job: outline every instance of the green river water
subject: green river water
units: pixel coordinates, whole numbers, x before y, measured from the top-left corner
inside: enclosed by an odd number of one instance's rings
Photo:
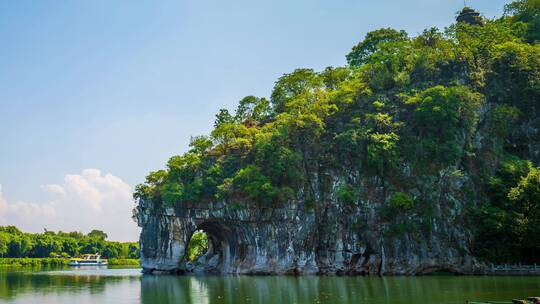
[[[141,275],[140,269],[109,268],[44,270],[45,269],[0,268],[0,303],[84,304],[89,303],[142,303],[146,304],[163,303],[354,303],[462,303],[469,299],[482,300],[506,300],[536,295],[540,295],[540,277],[468,276],[379,277],[305,276],[300,277],[288,276],[161,276]]]

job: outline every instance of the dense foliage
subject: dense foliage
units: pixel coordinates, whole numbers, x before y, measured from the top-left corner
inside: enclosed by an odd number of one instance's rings
[[[203,254],[207,251],[209,245],[208,242],[208,235],[202,231],[196,231],[192,235],[186,251],[186,257],[188,261],[194,261]]]
[[[80,232],[60,232],[47,231],[35,234],[25,233],[13,226],[0,226],[0,258],[48,258],[73,257],[83,254],[93,254],[97,252],[107,258],[113,258],[134,259],[139,258],[139,247],[137,243],[129,242],[122,243],[120,242],[107,241],[107,234],[99,230],[93,230],[86,235]]]
[[[351,206],[365,199],[380,202],[382,220],[397,223],[387,232],[391,235],[418,230],[429,233],[433,209],[426,192],[412,193],[423,180],[443,174],[467,175],[474,181],[475,189],[462,189],[469,202],[470,226],[478,229],[474,253],[496,261],[526,260],[534,258],[525,252],[540,250],[540,226],[538,220],[540,190],[537,148],[533,144],[539,140],[531,130],[539,127],[538,103],[540,94],[539,0],[521,0],[507,5],[504,16],[493,20],[484,19],[476,25],[460,22],[442,30],[431,28],[413,38],[405,32],[387,28],[370,32],[347,56],[348,66],[329,67],[319,73],[310,69],[298,69],[279,78],[269,99],[249,96],[242,99],[234,114],[225,109],[218,111],[212,134],[193,138],[188,152],[170,159],[165,170],[151,172],[144,183],[137,186],[134,196],[147,202],[154,208],[173,207],[181,203],[220,200],[228,202],[245,201],[267,207],[279,207],[292,200],[300,200],[318,213],[334,194],[337,201]],[[343,175],[346,182],[335,188],[329,175]],[[404,217],[421,219],[414,223],[404,222]],[[359,185],[361,179],[373,181]]]

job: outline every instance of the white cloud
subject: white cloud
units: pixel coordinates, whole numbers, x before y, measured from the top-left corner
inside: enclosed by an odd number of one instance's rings
[[[52,193],[61,195],[65,195],[65,191],[64,188],[59,185],[55,184],[50,184],[48,185],[42,185],[41,188],[46,191]]]
[[[15,225],[24,231],[35,232],[42,232],[44,227],[50,230],[77,231],[88,232],[93,229],[105,230],[111,240],[134,241],[138,239],[139,229],[131,218],[132,210],[134,206],[131,187],[121,179],[109,173],[103,174],[98,169],[84,169],[81,174],[67,174],[62,185],[51,184],[40,187],[45,191],[54,195],[54,199],[46,203],[8,202],[3,198],[1,184],[0,188],[0,225]]]

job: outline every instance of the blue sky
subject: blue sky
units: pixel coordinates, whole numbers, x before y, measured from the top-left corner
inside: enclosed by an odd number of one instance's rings
[[[451,23],[464,2],[445,0],[398,1],[394,0],[368,1],[337,0],[239,1],[37,1],[0,1],[0,202],[4,201],[4,218],[0,204],[0,225],[17,224],[29,230],[52,229],[72,229],[54,209],[67,204],[78,204],[89,196],[80,191],[80,180],[90,186],[91,193],[112,194],[97,196],[104,202],[117,196],[126,197],[126,185],[132,187],[143,180],[148,171],[162,168],[170,156],[184,152],[191,136],[209,133],[214,115],[222,107],[233,109],[237,101],[246,95],[268,96],[275,81],[280,75],[300,67],[319,69],[345,64],[344,55],[370,30],[388,26],[406,30],[413,36],[430,26],[442,27]],[[468,4],[489,17],[501,15],[505,0],[469,0]],[[127,228],[121,233],[110,233],[117,239],[136,238],[135,228]],[[34,218],[18,219],[14,211],[37,210]],[[118,186],[122,181],[120,194],[109,192],[107,181]],[[51,218],[39,216],[42,205],[50,207]],[[95,226],[109,227],[98,221]],[[65,193],[75,193],[68,200]],[[128,223],[130,213],[122,221]]]

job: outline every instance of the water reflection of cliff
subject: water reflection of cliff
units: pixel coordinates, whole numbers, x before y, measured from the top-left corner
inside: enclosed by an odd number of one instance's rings
[[[4,271],[0,270],[0,302],[19,303],[61,304],[134,303],[152,304],[156,303],[211,304],[274,303],[361,303],[365,304],[378,303],[463,303],[467,299],[490,300],[505,300],[537,295],[540,288],[540,277],[462,277],[458,276],[392,277],[379,277],[259,276],[141,276],[138,270],[129,270],[117,272],[110,270],[86,274],[86,272],[36,272]]]
[[[143,304],[164,303],[212,304],[219,303],[229,304],[248,303],[404,303],[424,302],[429,303],[462,303],[467,299],[508,299],[530,295],[538,291],[540,286],[540,278],[496,277],[394,277],[387,278],[369,277],[295,277],[291,276],[283,277],[227,276],[228,277],[198,276],[142,276],[141,281],[141,300]]]
[[[376,279],[341,277],[298,277],[288,276],[284,277],[266,276],[262,277],[250,276],[228,276],[224,277],[216,276],[142,276],[141,299],[143,304],[160,303],[176,303],[205,304],[222,303],[226,304],[249,303],[359,303],[366,299],[384,297],[386,284],[386,279]]]

